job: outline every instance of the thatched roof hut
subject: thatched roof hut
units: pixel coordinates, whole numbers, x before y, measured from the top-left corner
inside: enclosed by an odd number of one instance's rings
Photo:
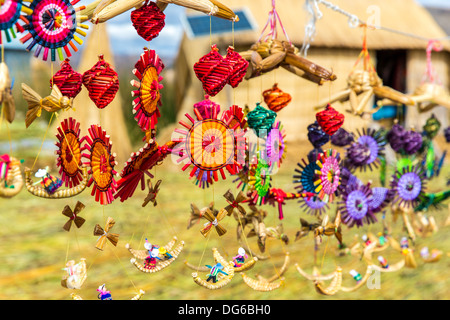
[[[306,140],[306,126],[315,121],[315,112],[312,108],[317,102],[346,87],[347,76],[353,67],[362,48],[363,34],[362,27],[351,28],[345,16],[320,5],[323,17],[316,22],[316,33],[307,55],[308,59],[334,72],[339,77],[336,81],[320,86],[291,74],[283,69],[277,69],[263,76],[242,82],[236,90],[228,86],[212,99],[224,109],[233,104],[243,106],[247,104],[253,109],[256,102],[262,101],[262,92],[270,87],[276,82],[283,91],[292,94],[292,103],[279,113],[277,119],[283,123],[288,135],[288,140]],[[257,42],[271,10],[272,1],[250,0],[243,1],[233,0],[221,1],[236,12],[244,12],[246,18],[253,27],[239,32],[237,27],[240,22],[235,23],[235,31],[225,30],[221,33],[192,34],[188,18],[199,13],[187,11],[186,30],[175,65],[178,118],[183,118],[186,112],[192,112],[192,105],[204,98],[201,83],[196,77],[193,71],[193,65],[204,55],[209,52],[211,44],[217,44],[221,53],[225,56],[227,47],[234,44],[237,51],[247,51],[253,43]],[[402,92],[411,93],[420,83],[426,67],[426,40],[386,31],[367,29],[367,44],[372,58],[384,83]],[[331,1],[344,10],[357,16],[368,23],[417,35],[426,38],[441,38],[447,36],[427,10],[413,0],[363,0],[355,1],[336,0]],[[277,10],[287,33],[293,44],[301,48],[305,35],[305,26],[311,17],[304,7],[304,1],[292,0],[277,1]],[[442,83],[448,87],[449,70],[447,64],[449,60],[450,43],[444,43],[444,51],[433,53],[433,62]],[[415,126],[418,131],[430,114],[418,114],[415,108],[407,107],[404,119],[407,126]],[[369,125],[372,121],[371,117],[364,119],[345,113],[346,117],[345,127],[351,130]],[[448,124],[447,111],[441,106],[432,111],[438,114],[444,128]],[[336,108],[343,113],[346,107],[336,104]],[[209,30],[209,17],[202,21]],[[279,28],[279,38],[284,40],[284,36]]]

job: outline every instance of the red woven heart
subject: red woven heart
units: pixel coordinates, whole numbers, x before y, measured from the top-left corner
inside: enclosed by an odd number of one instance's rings
[[[155,2],[147,1],[140,8],[135,10],[131,12],[131,20],[134,27],[139,35],[145,40],[149,41],[157,37],[165,25],[165,15],[159,8]]]
[[[228,80],[228,84],[234,88],[236,88],[243,79],[247,71],[248,66],[249,62],[243,58],[239,53],[235,52],[233,47],[231,45],[227,50],[227,54],[225,58],[229,63],[232,71]]]
[[[220,92],[227,83],[230,76],[232,70],[228,61],[219,54],[217,46],[213,44],[211,51],[206,55],[201,58],[198,62],[194,64],[194,71],[197,77],[203,84],[203,88],[208,95],[213,96]]]
[[[84,73],[82,77],[83,83],[89,92],[89,96],[98,108],[102,109],[111,103],[115,96],[119,88],[119,84],[118,75],[115,71],[104,59],[103,55],[99,55],[99,60],[92,68]]]
[[[324,132],[331,136],[341,127],[344,122],[344,115],[333,109],[329,103],[326,107],[326,109],[316,114],[316,119],[318,123]]]
[[[79,72],[74,71],[70,64],[70,61],[67,57],[61,64],[61,69],[57,72],[55,74],[50,81],[50,86],[52,87],[54,83],[60,90],[63,95],[72,98],[76,97],[82,88],[82,76]]]

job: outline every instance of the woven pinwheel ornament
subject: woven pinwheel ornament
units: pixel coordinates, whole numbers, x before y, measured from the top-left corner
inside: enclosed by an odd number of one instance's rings
[[[74,210],[72,210],[67,204],[64,208],[62,212],[63,215],[69,218],[69,220],[64,224],[63,229],[69,232],[73,222],[77,228],[79,228],[85,223],[85,219],[77,215],[85,208],[85,205],[79,201],[78,201],[75,206]]]
[[[183,121],[178,121],[182,126],[188,130],[175,128],[175,133],[182,135],[171,140],[178,145],[171,150],[172,154],[179,155],[177,163],[184,162],[183,171],[191,167],[190,177],[192,178],[218,181],[218,173],[220,173],[222,179],[226,179],[224,168],[231,174],[236,174],[240,168],[245,159],[245,145],[244,130],[240,130],[240,123],[233,117],[229,117],[224,112],[219,120],[216,114],[207,114],[204,119],[198,109],[194,109],[197,120],[188,114],[185,115],[191,123],[190,124]]]
[[[224,209],[222,209],[218,212],[217,216],[214,216],[212,212],[210,210],[206,210],[203,217],[209,221],[203,225],[205,226],[200,230],[201,234],[205,237],[207,237],[212,229],[214,228],[219,236],[223,236],[227,231],[219,222],[226,216],[228,215],[228,211]]]
[[[47,61],[50,52],[51,61],[55,61],[57,53],[60,61],[64,60],[63,49],[66,57],[70,57],[71,55],[69,48],[70,46],[74,52],[78,51],[74,41],[80,45],[84,42],[77,34],[81,36],[86,36],[86,32],[81,29],[88,29],[88,26],[80,23],[87,19],[79,14],[80,8],[72,7],[79,1],[75,0],[71,1],[67,0],[33,0],[29,6],[30,12],[22,19],[27,22],[22,28],[29,32],[19,40],[23,43],[27,43],[30,40],[32,40],[26,49],[30,51],[36,46],[34,56],[38,58],[42,51],[42,60]]]
[[[376,169],[378,167],[385,156],[384,151],[386,143],[386,139],[381,130],[367,129],[363,128],[361,133],[358,129],[357,131],[359,136],[351,145],[346,148],[346,157],[349,167],[353,168],[358,168],[365,171],[367,167],[371,170],[373,165]]]
[[[79,93],[82,89],[82,75],[74,70],[70,64],[70,61],[67,57],[62,63],[61,61],[61,66],[60,70],[56,72],[54,76],[51,78],[50,83],[51,86],[56,85],[60,90],[63,96],[71,98],[75,98]]]
[[[317,177],[314,183],[315,187],[315,191],[320,199],[325,202],[332,202],[334,198],[340,183],[340,155],[336,150],[330,149],[323,153],[319,154],[318,158],[316,162],[320,169],[316,170]]]
[[[22,12],[28,15],[32,13],[31,9],[24,5],[22,0],[4,0],[1,5],[0,16],[0,30],[4,32],[0,34],[0,44],[5,43],[3,36],[4,35],[7,43],[11,42],[13,38],[16,39],[16,33],[13,28],[16,27],[17,32],[24,33],[24,29],[18,22],[18,20],[25,20]]]
[[[137,90],[132,91],[132,96],[136,97],[133,101],[133,112],[135,120],[137,121],[140,128],[144,131],[155,128],[156,125],[160,116],[159,106],[161,105],[161,95],[160,90],[164,87],[161,83],[163,78],[160,75],[165,66],[162,61],[155,51],[144,48],[144,52],[140,57],[133,70],[133,73],[139,80],[132,80],[131,83]]]
[[[89,93],[89,97],[99,109],[102,109],[109,105],[114,99],[119,88],[119,81],[117,72],[112,67],[109,63],[105,61],[103,55],[99,55],[99,61],[90,69],[84,72],[82,78],[83,85],[85,86]]]
[[[114,166],[118,164],[115,160],[116,155],[111,152],[112,146],[109,135],[98,125],[90,125],[92,126],[88,129],[89,135],[82,138],[87,142],[83,148],[90,153],[83,153],[82,157],[88,159],[83,164],[90,167],[89,173],[92,174],[87,186],[89,187],[93,185],[91,195],[95,197],[95,201],[99,202],[103,205],[110,204],[114,199],[113,195],[116,191],[117,185],[115,178],[117,173],[114,169]]]
[[[115,221],[112,217],[108,217],[104,229],[98,224],[96,224],[96,225],[93,232],[94,236],[99,236],[99,237],[96,244],[96,248],[102,251],[107,241],[108,240],[112,245],[117,246],[117,245],[119,238],[119,234],[109,232],[113,227],[115,225]]]
[[[56,165],[57,164],[61,178],[65,185],[71,188],[80,184],[83,179],[83,173],[81,168],[82,164],[81,159],[81,153],[83,149],[81,145],[80,132],[80,123],[71,117],[61,122],[60,126],[57,129],[58,133],[56,135],[58,141],[55,143],[57,147],[56,153],[58,156]]]

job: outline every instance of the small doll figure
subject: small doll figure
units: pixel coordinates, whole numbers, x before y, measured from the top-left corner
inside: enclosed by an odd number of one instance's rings
[[[167,259],[171,259],[172,257],[172,256],[164,247],[160,247],[159,250],[159,254],[163,256]]]
[[[233,256],[234,267],[240,267],[242,266],[244,262],[248,257],[244,248],[240,247],[238,250],[238,256],[237,254],[234,258]]]
[[[148,240],[146,237],[144,247],[149,253],[150,256],[150,252],[154,249],[157,248],[159,248],[159,246],[151,244]]]
[[[61,187],[62,183],[63,183],[62,180],[56,177],[51,176],[48,172],[48,167],[44,168],[46,169],[39,169],[37,173],[36,172],[35,177],[42,178],[42,181],[40,181],[41,184],[48,194],[52,194],[57,191],[58,188]],[[34,183],[36,184],[40,182],[38,182]]]
[[[107,291],[104,283],[103,285],[99,286],[97,290],[98,292],[99,290],[98,299],[103,300],[112,300],[112,295],[111,297],[110,291]]]
[[[207,267],[211,269],[211,270],[206,281],[208,282],[212,280],[213,283],[216,283],[218,274],[221,273],[227,275],[228,275],[226,272],[222,271],[223,267],[221,264],[222,263],[217,263],[217,264],[213,266],[207,265],[205,266]]]
[[[149,269],[154,269],[156,266],[157,260],[161,260],[158,256],[159,250],[158,248],[154,248],[149,252],[149,256],[145,259],[144,268]]]

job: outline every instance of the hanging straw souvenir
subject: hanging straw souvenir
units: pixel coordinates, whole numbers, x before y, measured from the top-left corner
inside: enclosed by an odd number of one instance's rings
[[[46,198],[51,199],[57,199],[73,197],[78,195],[83,192],[87,185],[89,178],[88,170],[86,167],[82,167],[82,180],[78,185],[71,188],[65,189],[60,189],[56,190],[52,189],[52,192],[49,192],[48,185],[44,184],[45,179],[44,176],[42,180],[35,183],[32,181],[31,174],[31,169],[25,167],[25,182],[27,190],[32,194],[38,197]],[[35,185],[41,182],[42,186]],[[54,181],[52,180],[48,180],[49,182]]]
[[[317,292],[323,295],[331,296],[336,294],[341,288],[342,284],[342,269],[341,267],[337,267],[334,273],[335,274],[333,279],[328,287],[324,287],[322,281],[318,280],[314,281],[315,288]]]
[[[224,181],[226,178],[224,168],[231,174],[236,174],[245,160],[245,140],[244,136],[245,132],[239,128],[240,124],[230,117],[225,118],[224,112],[219,120],[216,114],[209,114],[204,120],[197,108],[195,110],[198,121],[188,114],[185,114],[191,123],[187,123],[182,120],[178,122],[186,129],[180,129],[176,128],[175,132],[183,136],[172,139],[178,145],[170,151],[174,154],[178,154],[177,164],[184,161],[183,172],[191,166],[190,178],[195,176],[197,180],[203,178],[203,173],[207,174],[207,178],[218,182],[218,171]],[[233,121],[234,127],[229,126]]]
[[[87,142],[86,143],[83,148],[85,150],[89,153],[83,153],[82,157],[89,161],[83,162],[83,165],[90,166],[89,174],[91,175],[87,187],[93,186],[91,195],[95,197],[95,201],[103,205],[110,204],[114,199],[113,195],[116,191],[117,185],[115,178],[117,174],[113,167],[118,164],[115,160],[116,155],[111,153],[112,143],[110,140],[110,136],[98,125],[91,125],[88,130],[89,134],[82,139]]]
[[[217,45],[212,45],[211,50],[208,54],[202,57],[199,61],[195,63],[193,68],[196,76],[202,83],[203,88],[206,93],[211,96],[215,96],[224,88],[228,81],[232,72],[232,68],[230,64],[218,51]]]
[[[94,236],[99,236],[99,237],[96,244],[96,248],[102,251],[107,241],[108,240],[112,245],[117,246],[117,245],[119,238],[119,234],[109,232],[113,227],[115,225],[115,221],[112,217],[108,217],[104,229],[98,224],[95,225],[94,232],[93,231]]]
[[[283,92],[280,88],[279,90],[278,85],[276,82],[272,87],[271,89],[266,89],[268,90],[263,91],[262,96],[263,94],[264,101],[267,105],[269,109],[275,112],[278,112],[284,108],[291,102],[292,98],[290,94]]]
[[[206,14],[233,21],[239,21],[238,16],[230,9],[218,1],[216,0],[158,0],[157,5],[163,11],[168,4],[173,4],[205,13]],[[131,9],[141,6],[144,0],[119,0],[115,1],[105,0],[98,0],[94,2],[94,8],[86,12],[90,18],[93,24],[103,23]]]
[[[88,29],[88,25],[82,24],[87,18],[78,13],[83,7],[76,8],[72,7],[79,1],[59,0],[33,0],[29,6],[30,12],[25,16],[26,24],[22,27],[29,32],[19,40],[24,44],[31,40],[31,43],[26,47],[27,51],[31,51],[36,46],[34,56],[38,58],[42,51],[42,60],[47,61],[50,50],[51,61],[55,61],[57,53],[60,61],[64,61],[63,49],[66,57],[70,57],[71,53],[68,46],[70,46],[74,52],[79,51],[74,42],[82,46],[83,40],[77,35],[86,36],[86,32],[82,29]]]
[[[450,95],[447,88],[443,86],[437,75],[432,63],[431,55],[433,51],[439,52],[443,50],[443,46],[438,40],[429,40],[426,50],[426,63],[427,61],[425,72],[422,80],[419,86],[414,91],[410,98],[417,104],[419,112],[425,112],[430,110],[437,106],[443,106],[450,109]]]
[[[259,102],[258,102],[255,108],[247,114],[247,119],[248,127],[254,130],[258,137],[262,137],[266,135],[272,128],[275,122],[277,116],[276,112],[267,109],[261,106]]]
[[[132,92],[132,96],[136,97],[133,101],[133,112],[135,120],[137,121],[139,126],[143,131],[147,131],[150,129],[154,129],[160,116],[159,106],[161,105],[161,95],[160,90],[164,87],[161,83],[163,78],[160,75],[165,65],[155,51],[144,48],[144,53],[141,54],[140,57],[133,70],[133,73],[139,80],[132,80],[131,85],[137,89]]]
[[[344,115],[335,110],[329,103],[325,109],[317,113],[316,114],[316,119],[318,123],[324,132],[330,136],[337,132],[344,122]]]
[[[70,64],[70,59],[66,58],[61,64],[61,68],[53,76],[50,81],[50,86],[57,85],[60,90],[62,95],[70,98],[74,98],[78,95],[82,88],[82,75],[74,70]]]
[[[17,160],[17,159],[6,154],[0,156],[0,197],[6,198],[10,198],[16,195],[20,192],[23,187],[24,183],[20,168],[21,161]]]
[[[57,112],[60,110],[66,111],[73,107],[72,106],[73,99],[62,95],[61,91],[59,89],[57,85],[53,85],[52,90],[50,95],[44,98],[43,98],[26,84],[22,82],[22,93],[23,97],[27,102],[28,106],[28,110],[25,117],[25,123],[27,128],[33,123],[36,118],[41,116],[42,110],[44,110],[50,113]]]
[[[232,88],[236,88],[242,81],[246,74],[249,63],[244,59],[243,59],[241,55],[235,51],[234,47],[229,46],[227,50],[227,54],[224,59],[227,61],[230,66],[231,72],[227,82]]]
[[[177,259],[179,255],[183,249],[185,242],[183,241],[178,241],[177,237],[174,237],[168,244],[162,247],[155,248],[153,245],[151,250],[134,250],[127,242],[126,247],[133,256],[133,258],[129,261],[140,271],[146,273],[155,273],[160,271],[166,268]],[[145,261],[144,265],[137,260],[141,260]]]
[[[232,262],[229,263],[233,263],[234,271],[236,273],[238,273],[249,270],[254,267],[254,266],[258,260],[258,258],[256,257],[251,257],[251,259],[248,259],[248,256],[245,249],[241,247],[238,250],[238,254],[232,258]]]
[[[187,229],[189,229],[196,224],[200,222],[200,221],[204,216],[204,215],[207,210],[211,211],[211,215],[213,216],[217,216],[218,212],[218,210],[214,209],[214,204],[212,201],[208,206],[201,209],[198,208],[195,204],[191,203],[191,213],[190,218],[188,222]]]
[[[135,28],[139,36],[141,36],[145,41],[150,41],[158,36],[160,32],[165,26],[165,15],[155,2],[150,1],[146,0],[142,6],[136,9],[131,12],[131,19],[133,27]]]
[[[264,145],[266,152],[267,161],[273,165],[275,165],[279,168],[283,160],[286,156],[286,146],[285,141],[286,137],[286,133],[280,121],[277,121],[273,126],[271,130],[268,133]]]
[[[329,274],[323,275],[321,275],[319,271],[315,266],[313,269],[312,275],[303,270],[297,262],[295,266],[298,272],[306,279],[310,281],[328,281],[334,279],[337,275],[335,271]]]
[[[161,184],[162,180],[158,180],[153,188],[150,178],[149,180],[148,178],[147,183],[149,191],[148,194],[144,200],[142,207],[144,207],[150,202],[152,202],[154,207],[155,206],[157,205],[156,197],[159,191],[159,185]]]
[[[224,209],[222,209],[218,212],[217,216],[214,216],[212,212],[208,210],[206,210],[203,216],[205,219],[209,221],[210,222],[205,223],[203,228],[200,231],[202,235],[206,238],[209,234],[212,229],[214,228],[219,236],[223,236],[227,231],[219,222],[228,215],[228,211]]]
[[[224,208],[228,213],[229,217],[234,211],[234,209],[238,209],[236,210],[243,216],[247,215],[246,214],[246,210],[242,206],[240,203],[246,202],[247,198],[243,192],[239,192],[237,196],[235,197],[231,191],[232,190],[228,190],[224,195],[224,197],[229,204]]]
[[[83,178],[82,171],[81,153],[84,149],[81,147],[80,132],[80,123],[71,117],[63,120],[57,130],[56,138],[58,140],[55,144],[58,149],[54,152],[58,155],[56,164],[59,169],[59,173],[66,187],[72,188],[80,184]]]
[[[112,67],[109,63],[104,60],[104,56],[99,54],[99,61],[90,69],[84,72],[82,76],[83,85],[85,86],[89,93],[89,97],[99,109],[102,109],[109,105],[114,99],[119,88],[119,81],[117,72]]]
[[[424,194],[425,186],[425,172],[421,166],[415,166],[411,167],[403,167],[402,171],[397,170],[393,175],[391,182],[391,189],[395,190],[395,197],[393,200],[393,204],[398,204],[399,206],[412,207],[416,207],[420,201]]]
[[[341,214],[339,210],[338,209],[334,222],[329,222],[329,218],[327,214],[322,221],[320,226],[314,229],[314,235],[316,244],[322,242],[322,237],[325,236],[335,236],[341,245],[342,244],[341,221]],[[321,220],[320,217],[319,220]]]
[[[361,227],[365,223],[369,224],[371,223],[375,223],[377,220],[372,209],[370,205],[371,198],[373,197],[372,191],[369,184],[367,185],[354,185],[346,188],[344,192],[341,194],[342,200],[339,204],[338,210],[342,211],[342,223],[346,224],[350,228],[354,226]]]
[[[348,101],[350,106],[350,112],[358,116],[363,116],[365,113],[372,114],[379,110],[384,105],[389,104],[414,106],[415,102],[405,94],[384,85],[381,79],[378,75],[372,61],[367,47],[366,34],[367,26],[363,26],[364,30],[363,48],[354,66],[347,79],[347,87],[341,91],[334,95],[325,99],[314,106],[314,110],[322,109],[329,104],[337,102],[343,103]],[[378,99],[376,108],[369,108],[372,104],[370,101],[375,95]],[[363,69],[356,69],[362,58],[363,60]]]
[[[346,148],[346,159],[348,159],[348,164],[350,168],[358,168],[365,171],[367,166],[371,171],[373,165],[376,169],[380,165],[385,156],[384,151],[386,143],[386,140],[381,130],[367,129],[363,128],[361,133],[358,129],[357,131],[359,136],[356,141]]]
[[[280,282],[277,283],[273,282],[269,282],[264,280],[258,279],[260,280],[256,280],[248,276],[244,273],[241,273],[244,283],[255,291],[268,292],[275,290],[279,288],[284,284],[285,280],[284,276],[280,278]]]
[[[320,167],[316,171],[317,177],[314,183],[316,187],[315,191],[320,199],[325,202],[332,202],[334,198],[336,192],[340,183],[340,155],[336,150],[330,149],[319,155],[316,164]]]
[[[33,11],[25,5],[24,5],[22,0],[4,0],[2,4],[0,12],[0,30],[3,31],[0,35],[0,44],[6,43],[4,40],[5,38],[7,43],[11,42],[13,38],[16,39],[16,33],[13,28],[16,27],[17,32],[24,32],[24,29],[18,22],[19,19],[25,22],[27,21],[22,13],[30,15]]]
[[[66,263],[66,267],[62,269],[66,272],[61,281],[61,285],[66,288],[71,289],[81,289],[82,286],[87,278],[87,273],[86,260],[85,258],[81,258],[79,263],[75,263],[75,260],[71,260]]]
[[[85,223],[85,219],[77,215],[85,208],[85,205],[79,201],[78,201],[75,206],[74,210],[72,210],[67,204],[64,208],[62,212],[63,215],[69,218],[69,220],[64,224],[63,229],[69,232],[73,222],[77,228],[79,228]]]
[[[267,195],[271,186],[271,174],[270,176],[271,170],[270,165],[264,160],[262,158],[258,158],[258,163],[252,166],[249,172],[248,180],[249,185],[251,186],[250,197],[254,203],[259,205],[263,204],[265,196]]]
[[[299,55],[300,50],[294,46],[289,38],[276,9],[275,0],[272,0],[272,9],[269,13],[268,19],[262,31],[258,41],[250,47],[250,50],[240,53],[243,58],[250,62],[247,74],[246,79],[254,78],[271,71],[281,66],[296,75],[318,84],[321,85],[326,81],[333,81],[337,78],[333,73],[318,65],[304,58]],[[286,40],[278,40],[278,23],[281,28]],[[270,26],[267,32],[265,30]]]
[[[207,280],[201,278],[196,271],[192,275],[194,282],[201,286],[211,290],[219,289],[229,284],[234,276],[234,270],[233,265],[224,259],[220,254],[217,249],[218,248],[213,248],[213,257],[216,264],[214,267],[216,267],[216,269],[212,269],[213,267],[208,268],[212,270],[208,276]],[[211,277],[211,276],[215,277],[215,282]],[[208,279],[213,280],[212,284]],[[221,272],[218,272],[220,269],[222,266]],[[218,273],[215,273],[216,270]]]
[[[97,297],[101,300],[113,300],[111,295],[110,292],[111,291],[106,290],[106,288],[104,284],[101,286],[99,286],[99,288],[97,290],[99,293]],[[138,293],[129,300],[140,300],[145,293],[145,291],[141,289],[140,289]],[[74,300],[82,300],[84,299],[80,296],[74,293],[71,293],[71,298]]]
[[[124,167],[120,174],[121,179],[117,181],[117,191],[114,195],[115,199],[119,198],[122,203],[133,195],[140,182],[141,185],[141,189],[145,191],[145,177],[154,178],[150,171],[154,166],[160,164],[167,156],[176,143],[171,141],[160,147],[155,140],[150,139],[145,145],[136,152],[133,152]]]
[[[431,263],[438,262],[441,258],[443,254],[444,253],[440,250],[436,249],[432,249],[431,252],[429,251],[428,247],[424,247],[420,252],[421,257],[425,263]]]
[[[12,90],[13,84],[10,77],[9,70],[7,66],[4,62],[0,62],[0,105],[2,105],[2,109],[3,117],[10,123],[12,123],[15,117],[15,103],[14,98],[12,94]]]

